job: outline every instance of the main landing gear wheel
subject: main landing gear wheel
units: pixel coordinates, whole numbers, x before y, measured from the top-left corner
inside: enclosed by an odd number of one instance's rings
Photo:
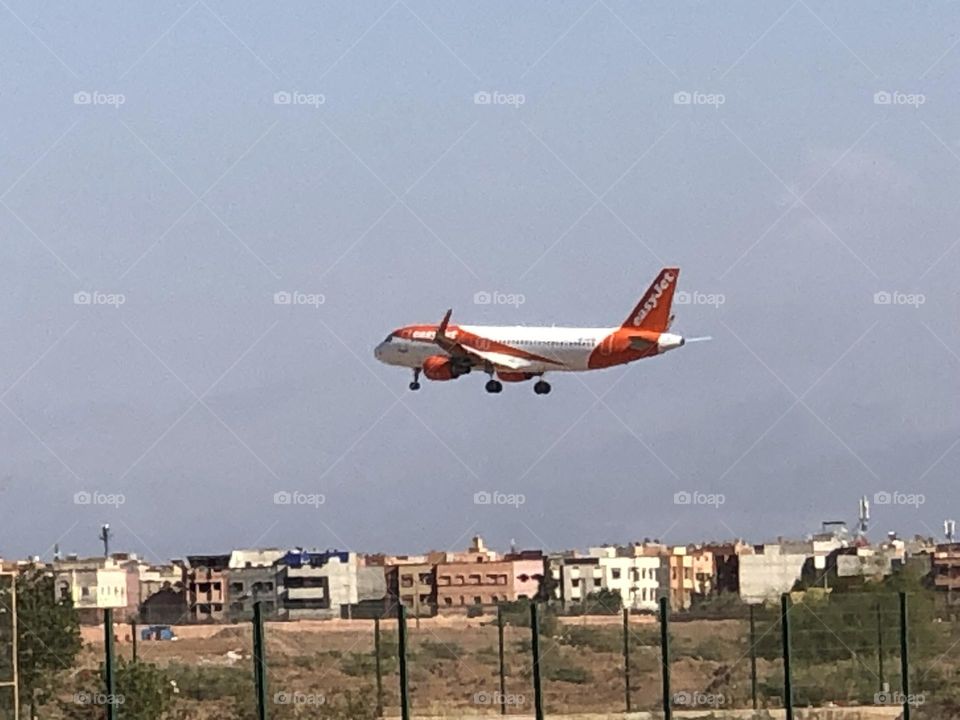
[[[411,391],[415,391],[420,389],[419,376],[421,372],[419,368],[413,371],[414,375],[414,379],[408,386]]]
[[[549,394],[551,390],[551,385],[547,382],[543,380],[539,380],[534,386],[534,392],[537,394]]]
[[[495,379],[491,379],[486,383],[485,388],[488,393],[500,393],[503,387],[501,382]]]

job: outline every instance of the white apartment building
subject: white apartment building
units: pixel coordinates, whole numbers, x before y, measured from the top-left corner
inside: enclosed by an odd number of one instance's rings
[[[639,554],[632,548],[602,547],[589,549],[587,557],[568,557],[556,560],[551,565],[551,573],[558,587],[560,599],[565,603],[576,603],[584,601],[590,594],[605,590],[619,592],[623,608],[632,610],[657,611],[659,597],[666,592],[663,570],[663,560],[659,556]]]
[[[126,608],[128,604],[128,570],[111,558],[92,558],[82,559],[72,557],[54,562],[54,585],[58,600],[69,598],[79,614],[83,622],[96,622],[98,618],[98,611],[106,608],[119,609]]]
[[[590,556],[598,559],[602,586],[605,590],[619,591],[624,608],[634,610],[657,611],[659,597],[666,591],[662,586],[662,559],[658,556],[633,554],[632,548],[596,547],[589,550]]]

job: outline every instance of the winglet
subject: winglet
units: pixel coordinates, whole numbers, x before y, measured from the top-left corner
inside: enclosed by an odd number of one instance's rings
[[[439,338],[444,338],[448,324],[452,314],[452,308],[448,309],[443,318],[437,329],[436,334]]]
[[[452,308],[447,310],[442,320],[438,326],[434,336],[434,342],[445,350],[449,351],[456,346],[455,342],[447,338],[446,333],[447,329],[452,313]]]

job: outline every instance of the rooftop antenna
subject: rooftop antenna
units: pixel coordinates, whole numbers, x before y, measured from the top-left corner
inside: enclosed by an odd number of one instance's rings
[[[101,526],[99,538],[102,542],[104,547],[104,558],[110,558],[109,549],[109,544],[111,533],[109,524],[105,524]]]
[[[947,542],[954,542],[956,527],[956,521],[949,519],[944,521],[944,532]]]
[[[868,497],[865,495],[861,497],[859,504],[859,510],[858,531],[860,535],[866,535],[868,529],[870,517],[870,503]]]

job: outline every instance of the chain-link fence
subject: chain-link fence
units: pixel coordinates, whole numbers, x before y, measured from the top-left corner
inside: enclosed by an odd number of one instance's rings
[[[568,617],[548,605],[536,604],[536,633],[530,602],[505,603],[494,613],[412,619],[394,609],[375,620],[241,622],[230,625],[184,625],[173,640],[166,629],[114,623],[112,654],[103,627],[83,627],[83,645],[76,652],[62,644],[61,666],[51,665],[43,683],[34,666],[21,679],[21,718],[30,717],[28,706],[55,720],[168,718],[372,720],[379,717],[556,717],[592,713],[655,712],[659,718],[698,712],[721,719],[727,711],[778,711],[781,717],[810,708],[856,708],[871,713],[855,717],[951,718],[957,709],[960,634],[950,620],[940,620],[931,594],[886,592],[823,592],[808,590],[763,606],[734,605],[720,613],[669,612],[664,601],[659,614],[614,614]],[[0,612],[0,682],[13,675],[12,612]],[[12,690],[0,702],[0,718],[14,717]],[[0,588],[0,609],[11,606],[10,589]],[[18,636],[30,638],[31,629],[20,626]]]

